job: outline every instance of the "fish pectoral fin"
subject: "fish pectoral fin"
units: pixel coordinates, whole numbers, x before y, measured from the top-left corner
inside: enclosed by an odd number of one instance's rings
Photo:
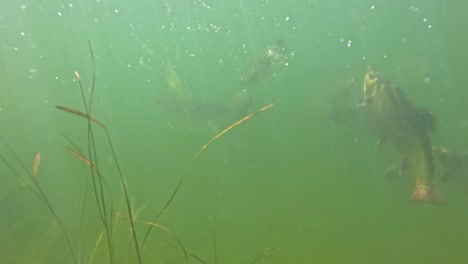
[[[384,177],[387,178],[393,178],[399,176],[399,165],[396,163],[392,164],[392,165],[385,169],[384,173]]]
[[[360,108],[364,107],[368,105],[367,98],[363,97],[365,98],[362,98],[357,101],[356,102],[354,106],[356,108]]]
[[[386,140],[385,136],[382,136],[377,142],[374,146],[374,148],[376,148],[385,143],[386,141]]]
[[[411,164],[405,155],[404,157],[403,155],[401,162],[399,171],[399,175],[402,176],[407,174],[407,173],[411,168]]]

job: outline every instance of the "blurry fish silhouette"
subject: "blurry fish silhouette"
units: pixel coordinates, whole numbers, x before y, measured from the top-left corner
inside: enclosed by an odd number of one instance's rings
[[[445,147],[441,146],[433,146],[433,153],[435,158],[441,166],[442,173],[441,180],[445,182],[451,179],[459,180],[464,179],[468,182],[468,152],[455,152],[450,150]]]
[[[245,85],[253,84],[269,76],[271,68],[276,65],[286,65],[290,55],[284,45],[283,40],[279,40],[272,46],[268,47],[252,61],[252,65],[248,71],[241,77],[241,83]]]
[[[164,62],[163,74],[166,85],[157,91],[156,95],[157,105],[170,119],[169,123],[171,127],[182,128],[198,128],[206,126],[213,128],[218,121],[223,123],[227,120],[237,119],[250,113],[252,105],[250,97],[245,89],[242,92],[227,100],[217,100],[209,98],[204,98],[192,95],[189,89],[184,86],[184,82],[177,70],[176,65],[172,64],[169,58]]]

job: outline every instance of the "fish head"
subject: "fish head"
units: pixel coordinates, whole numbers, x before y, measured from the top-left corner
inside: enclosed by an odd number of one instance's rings
[[[385,79],[384,77],[381,73],[374,69],[369,69],[366,73],[364,77],[364,82],[363,89],[364,97],[361,101],[361,105],[366,105],[371,104],[375,97],[376,97],[384,91],[385,87]]]
[[[266,57],[274,61],[279,62],[284,61],[282,60],[287,60],[289,56],[286,48],[282,40],[278,40],[273,46],[267,47],[266,52]]]
[[[377,71],[373,70],[369,70],[364,76],[364,98],[368,101],[372,101],[372,99],[376,97],[385,87],[384,83],[385,79],[382,74]]]

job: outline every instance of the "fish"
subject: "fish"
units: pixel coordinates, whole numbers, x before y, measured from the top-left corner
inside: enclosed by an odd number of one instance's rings
[[[235,95],[228,105],[233,111],[233,113],[239,113],[238,116],[244,116],[249,114],[252,112],[253,106],[252,99],[250,95],[247,90],[248,89],[243,89],[243,90]]]
[[[274,65],[287,65],[287,61],[292,54],[289,54],[282,40],[278,40],[274,45],[268,47],[259,54],[255,58],[252,62],[252,66],[250,68],[241,78],[241,84],[246,85],[254,84],[263,79],[269,76],[270,70]]]
[[[363,87],[364,97],[357,105],[366,109],[382,136],[378,143],[389,143],[402,157],[402,168],[411,168],[416,177],[416,183],[410,199],[416,201],[422,201],[432,203],[440,203],[444,201],[435,184],[435,177],[434,160],[431,141],[429,135],[429,130],[434,127],[434,119],[430,112],[421,108],[417,107],[408,99],[403,90],[395,85],[375,69],[369,69],[365,74]]]
[[[235,95],[233,98],[223,101],[212,100],[194,97],[190,100],[188,106],[187,105],[188,113],[190,118],[196,120],[209,120],[216,121],[225,120],[236,119],[246,115],[250,113],[252,108],[252,102],[250,96],[246,93],[241,92],[241,93]]]
[[[235,120],[252,112],[252,101],[249,94],[245,92],[241,92],[232,98],[223,101],[203,98],[194,96],[189,98],[183,98],[167,94],[163,97],[158,97],[157,106],[161,109],[159,110],[170,119],[169,123],[170,127],[180,129],[199,130],[199,129],[203,130],[207,129],[215,131],[219,131],[218,126],[224,124],[228,120]]]
[[[452,151],[445,147],[440,145],[436,145],[438,146],[433,146],[433,154],[436,160],[440,166],[442,171],[441,178],[441,182],[446,182],[451,179],[463,179],[463,178],[468,180],[468,152],[458,152]]]
[[[168,88],[174,90],[178,90],[178,91],[182,89],[182,80],[179,74],[176,70],[174,65],[169,62],[168,61],[165,65],[165,70],[164,75],[166,83]]]

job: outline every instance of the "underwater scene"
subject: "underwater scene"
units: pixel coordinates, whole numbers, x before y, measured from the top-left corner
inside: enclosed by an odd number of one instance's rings
[[[14,0],[0,3],[0,263],[94,264],[159,263],[244,264],[326,263],[393,264],[468,263],[468,137],[467,30],[468,2],[424,0],[398,1],[384,0],[285,0],[162,0],[146,1],[100,0],[66,1]]]

